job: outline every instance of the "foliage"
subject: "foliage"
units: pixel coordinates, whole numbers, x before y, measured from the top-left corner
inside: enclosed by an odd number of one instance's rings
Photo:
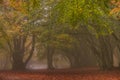
[[[55,49],[66,50],[75,49],[76,47],[74,46],[80,47],[80,41],[81,35],[86,34],[86,33],[92,35],[90,34],[97,36],[104,35],[108,35],[112,33],[113,33],[113,29],[115,25],[114,25],[112,20],[111,22],[111,15],[117,17],[116,19],[119,19],[120,3],[119,1],[112,0],[44,0],[46,1],[40,0],[8,0],[8,2],[0,2],[0,47],[2,48],[6,48],[7,46],[7,50],[13,54],[14,51],[19,52],[15,45],[16,45],[17,42],[17,47],[18,47],[24,44],[19,44],[19,40],[21,43],[25,41],[24,47],[23,45],[22,47],[23,51],[27,49],[29,54],[32,43],[32,40],[33,34],[37,40],[36,44],[40,44],[41,45],[37,48],[41,49],[40,47],[44,45],[47,50],[48,45],[50,49],[52,49],[57,50]],[[25,36],[28,39],[24,40]],[[78,53],[76,54],[79,54],[79,50]]]
[[[72,25],[73,29],[76,29],[76,25],[80,24],[79,25],[79,26],[77,26],[78,29],[82,27],[81,26],[87,26],[90,31],[94,32],[94,33],[99,35],[100,34],[105,35],[111,33],[112,33],[112,31],[110,25],[110,21],[108,17],[109,11],[110,11],[109,4],[108,5],[109,0],[105,0],[101,1],[97,0],[88,0],[90,1],[84,0],[62,0],[55,6],[53,13],[54,16],[55,14],[55,18],[53,18],[57,25],[58,24],[67,24],[65,23]]]
[[[20,67],[21,64],[21,67],[25,68],[25,66],[32,56],[35,46],[36,41],[35,43],[36,32],[37,34],[39,30],[39,26],[37,27],[35,22],[40,19],[41,14],[39,12],[41,11],[40,6],[40,1],[42,0],[31,0],[27,1],[19,0],[18,1],[14,0],[8,0],[8,3],[4,2],[1,4],[0,5],[1,10],[0,13],[0,28],[1,38],[0,40],[2,44],[1,45],[5,47],[8,52],[11,56],[12,62],[11,61],[13,68],[15,68]],[[27,54],[27,58],[26,56]],[[3,40],[5,41],[2,41]]]
[[[110,16],[111,14],[115,19],[119,20],[120,18],[120,1],[118,0],[119,1],[113,0],[111,1],[112,9],[110,12]]]

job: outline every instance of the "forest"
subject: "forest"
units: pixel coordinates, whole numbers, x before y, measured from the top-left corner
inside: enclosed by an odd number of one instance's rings
[[[25,71],[37,69],[41,69],[40,66],[45,69],[49,71],[50,70],[64,69],[71,70],[81,69],[85,68],[87,70],[88,68],[92,69],[94,68],[103,71],[116,69],[120,69],[120,0],[0,0],[0,70],[23,71]],[[80,79],[83,80],[89,80],[87,79]],[[53,78],[49,80],[54,80]],[[38,63],[41,62],[41,65]],[[33,64],[37,64],[36,66]],[[0,76],[0,80],[2,79]],[[14,79],[17,80],[19,79]],[[94,79],[97,80],[99,79]]]
[[[0,80],[119,80],[120,71],[120,0],[0,0]]]

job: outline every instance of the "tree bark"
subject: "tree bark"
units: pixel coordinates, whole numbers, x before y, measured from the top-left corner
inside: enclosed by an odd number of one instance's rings
[[[32,38],[32,45],[30,53],[28,57],[25,62],[25,65],[27,65],[27,64],[33,55],[33,54],[35,47],[35,35],[33,33]]]
[[[23,61],[23,57],[17,54],[21,54],[19,53],[14,53],[14,55],[12,56],[14,56],[13,60],[12,69],[15,70],[25,70],[25,65]]]
[[[14,44],[12,57],[13,57],[12,69],[15,70],[24,70],[25,69],[25,65],[23,61],[24,53],[24,51],[22,47],[21,46],[23,38],[22,39],[20,35],[18,39],[18,37],[14,37],[13,44]]]
[[[100,41],[101,54],[100,58],[101,56],[102,68],[103,70],[108,69],[112,69],[113,67],[113,60],[112,57],[113,57],[112,53],[113,55],[112,51],[113,53],[111,45],[109,41],[110,37],[108,36],[102,37],[104,36],[100,37],[99,41]]]
[[[19,36],[19,38],[17,38],[15,37],[13,41],[14,41],[14,47],[13,51],[14,49],[13,54],[13,58],[12,69],[15,70],[25,70],[26,68],[27,63],[28,63],[32,56],[35,48],[35,36],[33,33],[32,38],[32,42],[29,56],[28,57],[25,62],[23,60],[25,52],[25,48],[26,38],[28,37],[24,36]]]
[[[49,70],[54,69],[53,64],[53,55],[54,51],[48,46],[47,51],[47,59],[48,69],[51,69]]]

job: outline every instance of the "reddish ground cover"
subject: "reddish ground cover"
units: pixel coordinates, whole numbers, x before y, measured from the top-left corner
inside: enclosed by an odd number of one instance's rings
[[[56,71],[46,71],[48,70],[44,71],[44,70],[42,71],[30,71],[24,72],[20,71],[22,72],[18,71],[20,72],[10,71],[1,71],[0,74],[0,80],[120,80],[120,71],[115,70],[113,71],[81,71],[77,70],[69,71],[60,70]]]

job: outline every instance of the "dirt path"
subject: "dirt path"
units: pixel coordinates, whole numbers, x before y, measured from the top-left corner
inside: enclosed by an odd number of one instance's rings
[[[103,71],[105,72],[101,71],[94,71],[78,72],[80,71],[76,72],[77,71],[73,72],[68,72],[70,71],[66,72],[62,71],[50,72],[44,71],[38,72],[40,71],[28,72],[21,72],[5,71],[1,71],[0,74],[0,80],[120,80],[120,71]]]

